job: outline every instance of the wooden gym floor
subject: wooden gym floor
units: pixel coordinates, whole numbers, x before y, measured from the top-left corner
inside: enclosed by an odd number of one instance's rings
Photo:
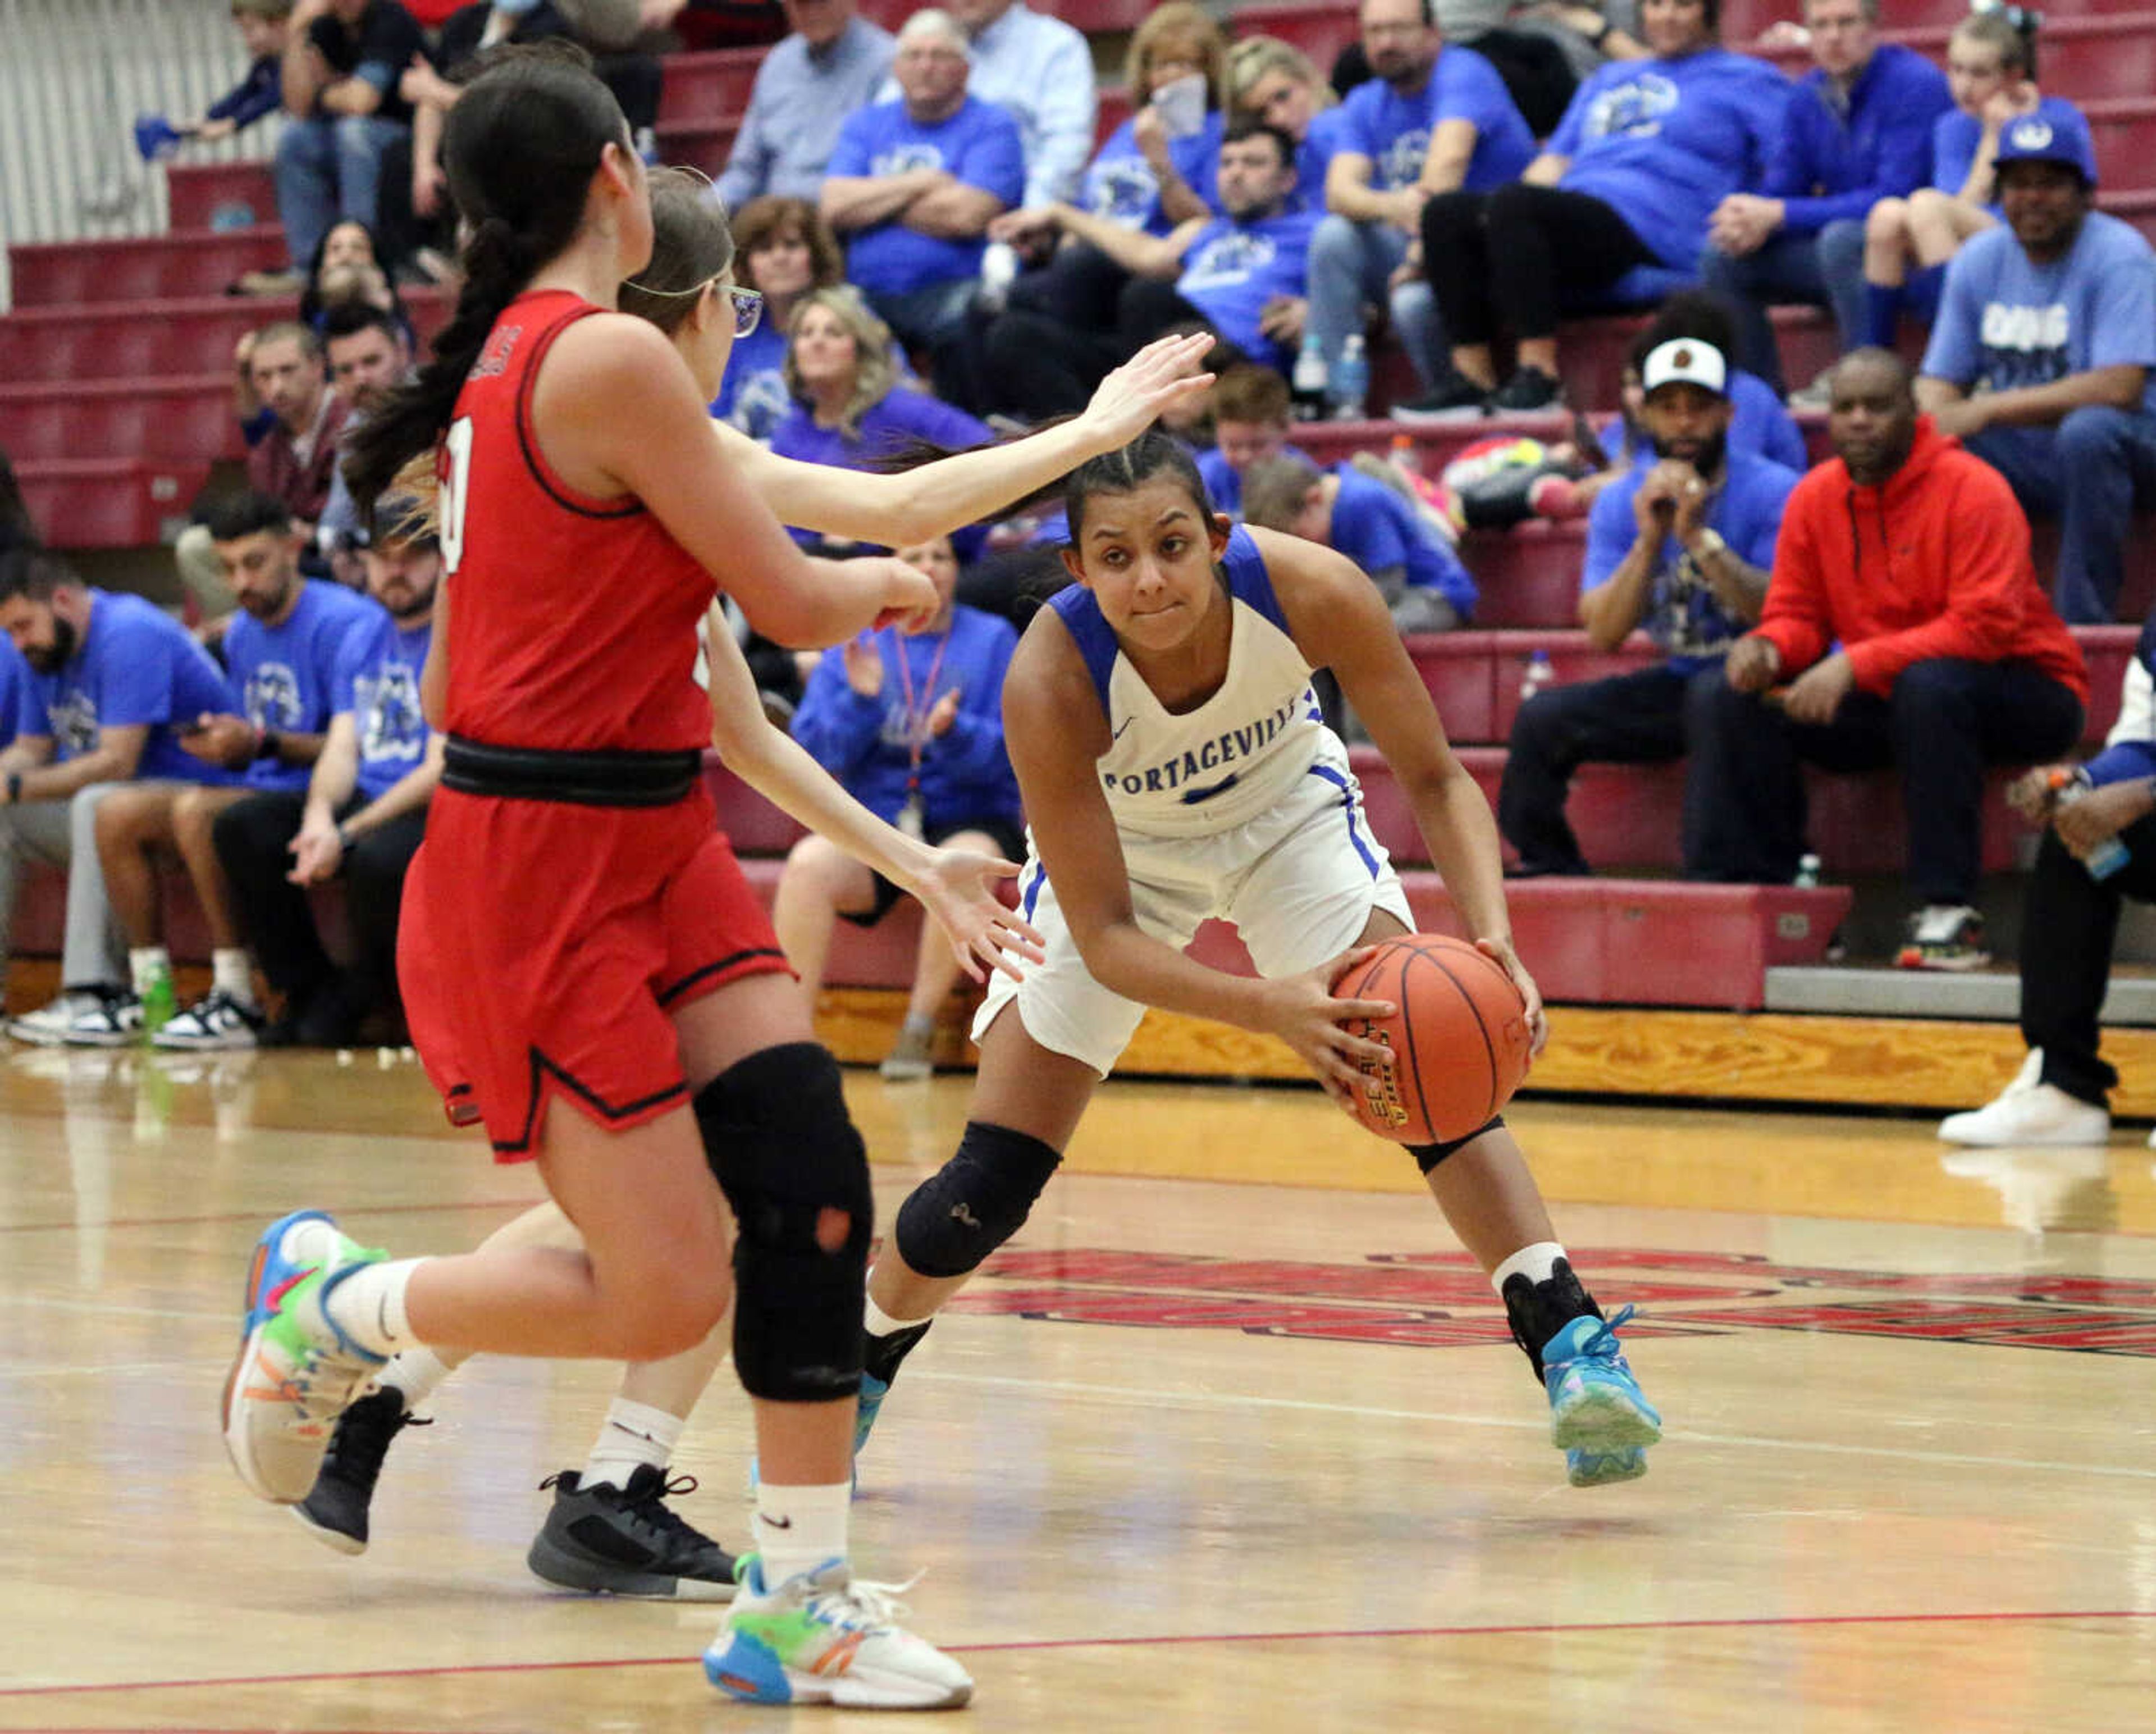
[[[2134,1133],[2097,1152],[1946,1153],[1924,1121],[1526,1105],[1513,1116],[1581,1266],[1604,1303],[1638,1302],[1630,1354],[1670,1429],[1642,1482],[1569,1490],[1537,1391],[1405,1160],[1354,1131],[1310,1090],[1132,1084],[1107,1090],[1029,1228],[914,1357],[862,1462],[856,1556],[871,1576],[928,1575],[910,1594],[918,1629],[961,1653],[979,1682],[968,1726],[1000,1730],[2123,1730],[2156,1726],[2156,1159]],[[231,1477],[213,1424],[246,1251],[264,1220],[297,1204],[333,1207],[359,1235],[407,1252],[464,1248],[536,1194],[529,1172],[492,1168],[475,1136],[447,1132],[415,1067],[393,1053],[201,1060],[14,1049],[0,1064],[0,1729],[304,1730],[506,1734],[855,1726],[867,1718],[755,1711],[718,1701],[693,1664],[716,1618],[708,1607],[581,1600],[547,1591],[522,1569],[547,1473],[580,1463],[613,1382],[602,1367],[478,1362],[392,1453],[366,1557],[336,1557]],[[898,1088],[849,1075],[886,1211],[950,1149],[965,1112],[963,1080]],[[703,1483],[682,1508],[724,1540],[742,1534],[747,1429],[730,1385],[698,1411],[678,1465]]]

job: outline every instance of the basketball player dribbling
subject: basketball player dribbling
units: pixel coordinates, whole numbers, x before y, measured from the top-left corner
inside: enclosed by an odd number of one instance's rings
[[[1212,377],[1191,371],[1212,340],[1201,334],[1152,344],[1106,377],[1083,414],[1025,439],[947,458],[900,475],[843,471],[773,455],[717,423],[718,441],[767,503],[789,523],[839,536],[921,539],[949,531],[1055,480],[1081,459],[1120,448],[1168,406],[1206,390]],[[665,1504],[672,1449],[725,1351],[721,1331],[683,1355],[630,1367],[584,1466],[548,1477],[554,1501],[527,1557],[536,1574],[562,1587],[653,1598],[721,1600],[733,1594],[735,1561]],[[931,849],[873,818],[796,744],[765,722],[752,679],[720,615],[708,623],[711,702],[721,757],[772,801],[923,901],[970,974],[1036,955],[1033,930],[1006,912],[988,889],[993,877],[1019,870],[963,850]],[[650,262],[623,285],[619,305],[667,333],[706,398],[716,395],[738,321],[726,287],[734,252],[727,223],[694,172],[668,168],[650,175],[654,241]],[[321,1538],[342,1552],[358,1553],[369,1544],[371,1500],[390,1444],[466,1353],[418,1349],[398,1353],[341,1415],[312,1492],[295,1509]],[[487,1244],[578,1247],[576,1229],[550,1203],[504,1225]]]
[[[1099,1080],[1108,1074],[1150,1005],[1284,1039],[1343,1108],[1353,1100],[1358,1061],[1387,1062],[1390,1051],[1342,1026],[1391,1007],[1332,996],[1332,986],[1369,945],[1413,926],[1403,890],[1364,818],[1344,746],[1322,721],[1308,684],[1313,668],[1329,665],[1399,782],[1468,935],[1508,972],[1524,998],[1537,1052],[1548,1035],[1540,996],[1512,947],[1495,827],[1486,800],[1447,745],[1435,709],[1376,591],[1351,562],[1325,547],[1216,516],[1191,459],[1158,429],[1077,469],[1067,486],[1070,585],[1036,614],[1013,659],[1004,689],[1005,736],[1030,827],[1019,908],[1042,933],[1046,957],[1018,980],[995,976],[973,1028],[981,1060],[969,1120],[956,1155],[904,1201],[870,1277],[860,1436],[863,1440],[900,1365],[946,1300],[1022,1224],[1058,1164]],[[1661,1424],[1634,1380],[1608,1322],[1574,1275],[1518,1147],[1500,1116],[1463,1139],[1409,1148],[1448,1222],[1489,1276],[1553,1409],[1553,1437],[1577,1486],[1636,1478]],[[1235,977],[1192,960],[1182,949],[1209,916],[1236,924],[1260,977]]]
[[[906,1709],[965,1702],[973,1682],[958,1664],[901,1627],[890,1597],[853,1576],[846,1544],[851,1446],[862,1345],[859,1308],[873,1211],[864,1148],[765,916],[723,840],[699,773],[711,714],[692,675],[696,634],[719,578],[755,626],[783,643],[827,644],[937,606],[930,581],[897,561],[809,562],[722,455],[687,367],[651,325],[609,310],[653,245],[647,179],[618,105],[587,67],[557,54],[506,55],[469,84],[444,125],[444,166],[466,231],[459,305],[427,367],[367,420],[346,464],[356,496],[371,502],[412,458],[434,454],[445,577],[427,695],[447,741],[444,777],[407,887],[398,972],[429,1073],[509,1161],[530,1159],[583,1242],[392,1262],[355,1246],[320,1212],[295,1212],[264,1233],[249,1269],[241,1345],[222,1403],[228,1453],[250,1491],[288,1504],[309,1493],[336,1414],[388,1355],[433,1343],[503,1354],[655,1361],[701,1343],[732,1300],[736,1367],[752,1399],[761,1465],[753,1555],[705,1665],[722,1691],[747,1701]]]

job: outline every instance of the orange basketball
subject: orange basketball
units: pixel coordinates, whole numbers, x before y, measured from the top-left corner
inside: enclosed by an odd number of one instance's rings
[[[1344,1028],[1389,1045],[1396,1057],[1391,1069],[1365,1066],[1355,1116],[1379,1136],[1409,1146],[1449,1141],[1473,1133],[1501,1110],[1527,1074],[1531,1039],[1523,998],[1500,965],[1463,940],[1416,932],[1380,941],[1370,959],[1344,973],[1333,989],[1337,998],[1385,1000],[1399,1008],[1390,1019],[1349,1021]]]

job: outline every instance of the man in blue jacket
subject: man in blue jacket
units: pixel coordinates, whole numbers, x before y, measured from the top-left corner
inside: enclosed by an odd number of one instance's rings
[[[2099,1056],[2099,1013],[2108,985],[2114,938],[2125,898],[2156,903],[2156,616],[2144,628],[2125,676],[2119,716],[2102,752],[2082,767],[2069,763],[2031,769],[2009,790],[2009,801],[2026,818],[2046,824],[2025,903],[2020,1027],[2030,1050],[2017,1076],[1997,1098],[1980,1109],[1949,1116],[1938,1128],[1942,1141],[1970,1147],[2102,1145],[2109,1136],[2108,1093],[2119,1081],[2116,1070]],[[2110,864],[2103,855],[2126,849],[2123,864]]]
[[[1863,223],[1871,205],[1883,198],[1905,196],[1929,178],[1932,129],[1952,101],[1943,74],[1922,56],[1907,48],[1876,42],[1877,0],[1809,0],[1804,14],[1815,66],[1793,93],[1762,192],[1727,196],[1714,212],[1701,266],[1703,280],[1732,300],[1741,319],[1737,366],[1784,388],[1768,310],[1770,303],[1799,302],[1832,307],[1845,352],[1864,341]]]

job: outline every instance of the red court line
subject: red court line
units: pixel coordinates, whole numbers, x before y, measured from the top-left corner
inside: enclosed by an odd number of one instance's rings
[[[1265,1633],[1199,1634],[1043,1639],[942,1646],[952,1654],[978,1654],[1095,1648],[1125,1648],[1511,1635],[1589,1635],[1605,1632],[1660,1631],[2098,1620],[2136,1621],[2156,1619],[2156,1610],[1993,1611],[1730,1618],[1341,1629]],[[204,1689],[542,1671],[685,1666],[701,1660],[696,1655],[519,1662],[0,1689],[0,1699],[167,1690]]]

